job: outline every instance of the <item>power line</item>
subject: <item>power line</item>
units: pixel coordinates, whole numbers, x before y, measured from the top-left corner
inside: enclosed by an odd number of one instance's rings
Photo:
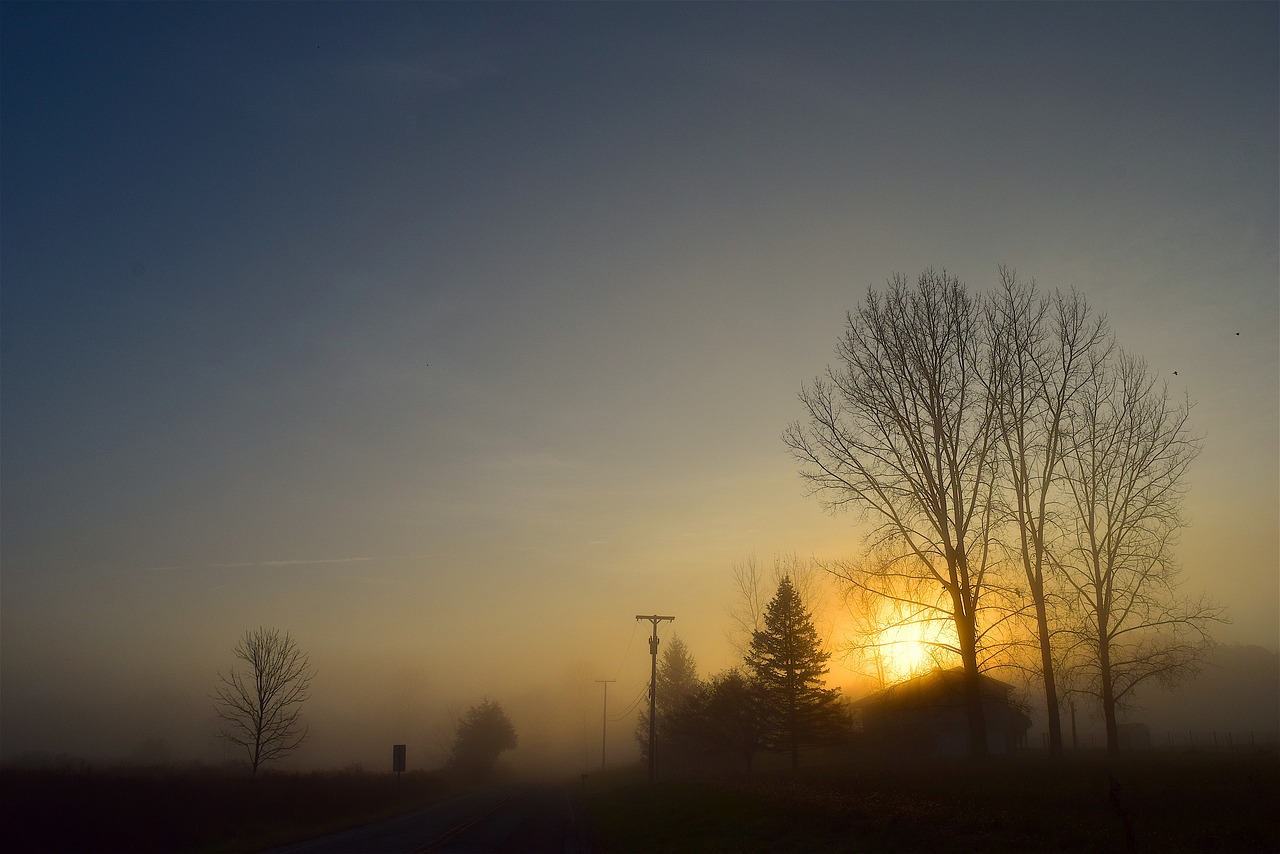
[[[617,716],[610,716],[610,720],[615,721],[619,721],[629,716],[639,704],[646,694],[649,686],[644,684],[633,700],[624,711]]]
[[[633,630],[629,638],[627,646],[621,661],[615,673],[615,681],[620,674],[625,664],[635,636],[638,623],[633,623]]]

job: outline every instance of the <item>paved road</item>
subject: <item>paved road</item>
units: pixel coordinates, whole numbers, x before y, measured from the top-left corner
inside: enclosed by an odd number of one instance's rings
[[[566,789],[550,786],[510,785],[497,787],[459,797],[392,819],[274,850],[271,854],[425,854],[429,852],[479,852],[486,854],[517,852],[532,854],[578,854],[584,850],[583,838],[575,807]]]

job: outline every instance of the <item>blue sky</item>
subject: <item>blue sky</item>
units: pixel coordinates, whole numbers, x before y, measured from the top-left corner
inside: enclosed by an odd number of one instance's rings
[[[74,699],[47,674],[73,668],[120,690],[112,738],[130,743],[129,693],[144,683],[167,698],[152,705],[201,713],[209,679],[242,629],[262,623],[292,628],[334,676],[315,704],[334,734],[363,719],[351,685],[420,684],[423,719],[450,693],[516,691],[619,667],[635,612],[667,612],[706,668],[728,664],[723,615],[734,561],[786,552],[831,557],[858,551],[857,519],[826,517],[804,490],[780,439],[801,384],[829,363],[845,311],[891,274],[944,266],[981,292],[1004,262],[1049,288],[1078,289],[1110,317],[1121,341],[1192,399],[1207,448],[1193,470],[1181,555],[1190,585],[1223,599],[1235,618],[1224,638],[1276,647],[1280,629],[1280,511],[1277,12],[1275,4],[563,4],[4,4],[0,64],[0,557],[3,567],[3,752],[73,743]],[[168,736],[180,752],[202,746],[199,723]]]

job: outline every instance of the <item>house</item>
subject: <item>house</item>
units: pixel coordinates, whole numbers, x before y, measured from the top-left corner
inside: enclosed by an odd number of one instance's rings
[[[964,675],[962,669],[939,669],[886,688],[851,704],[856,727],[863,733],[860,740],[868,751],[887,755],[925,757],[958,757],[968,754],[968,723],[964,691]],[[1013,695],[1013,686],[985,675],[980,675],[989,752],[994,755],[1007,754],[1024,745],[1031,718]]]

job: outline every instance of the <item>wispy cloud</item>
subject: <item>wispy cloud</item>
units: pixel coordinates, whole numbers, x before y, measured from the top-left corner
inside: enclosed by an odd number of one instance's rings
[[[259,561],[233,562],[207,564],[211,568],[271,568],[310,565],[335,564],[366,562],[376,560],[371,557],[346,557],[342,558],[287,559]]]

